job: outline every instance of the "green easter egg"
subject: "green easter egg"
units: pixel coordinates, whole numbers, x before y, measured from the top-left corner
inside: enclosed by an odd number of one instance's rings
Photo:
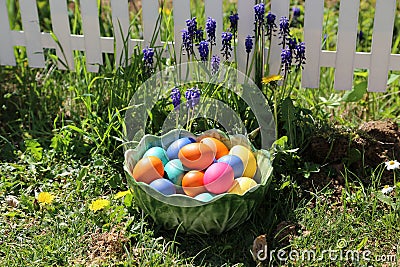
[[[154,156],[160,159],[165,167],[169,160],[166,151],[161,147],[153,147],[149,149],[148,149],[143,156],[143,158],[146,157],[150,156]]]
[[[167,178],[175,184],[181,186],[182,178],[184,176],[185,172],[185,170],[183,166],[181,161],[178,159],[173,159],[166,164],[164,170],[167,177]]]

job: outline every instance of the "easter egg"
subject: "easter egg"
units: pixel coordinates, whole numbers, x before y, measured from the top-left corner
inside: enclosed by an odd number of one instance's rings
[[[193,170],[202,170],[208,167],[214,160],[215,154],[213,150],[207,145],[202,143],[191,143],[181,148],[179,152],[178,156],[184,166]]]
[[[194,199],[199,200],[203,202],[208,202],[212,200],[214,196],[214,195],[207,192],[206,193],[202,193],[194,197]]]
[[[137,162],[132,172],[132,176],[134,177],[136,181],[140,182],[144,182],[148,184],[155,180],[163,177],[164,173],[164,168],[161,160],[158,158],[154,156],[149,156],[144,158],[143,158]]]
[[[178,159],[174,159],[170,161],[165,165],[164,169],[166,176],[169,180],[175,184],[180,186],[182,181],[182,177],[184,176],[185,172],[185,170],[183,166],[181,161]]]
[[[234,181],[234,173],[233,169],[229,164],[221,162],[217,162],[208,167],[204,174],[204,185],[207,190],[212,193],[217,194],[224,193],[230,189]]]
[[[238,156],[232,155],[226,155],[218,159],[218,162],[223,162],[229,164],[233,169],[234,173],[234,177],[237,178],[242,176],[244,171],[244,165],[242,161]]]
[[[170,181],[168,179],[160,178],[162,179],[157,179],[151,182],[149,185],[153,188],[165,195],[171,195],[176,193],[175,185]]]
[[[235,179],[234,185],[230,188],[228,192],[231,193],[235,194],[242,195],[248,190],[253,187],[257,185],[257,184],[253,179],[246,177],[242,177]]]
[[[203,181],[204,177],[204,172],[195,170],[187,172],[183,177],[182,180],[182,187],[185,193],[189,196],[193,197],[199,194],[206,192]]]
[[[169,160],[166,151],[161,147],[153,147],[149,149],[148,149],[143,156],[144,157],[150,156],[154,156],[158,158],[162,161],[163,165],[165,166]]]
[[[228,154],[229,152],[228,148],[226,147],[224,143],[223,143],[219,140],[215,138],[209,137],[205,137],[207,138],[204,138],[199,142],[205,144],[211,147],[215,154],[215,158],[218,159]]]
[[[177,140],[170,144],[166,152],[169,159],[169,160],[176,159],[178,158],[178,154],[181,148],[187,145],[195,142],[196,141],[192,138],[188,137],[184,137]]]
[[[244,171],[242,176],[252,178],[255,174],[257,169],[257,165],[256,160],[252,151],[245,147],[241,145],[236,145],[231,148],[229,154],[232,155],[238,156],[242,161],[244,165]]]

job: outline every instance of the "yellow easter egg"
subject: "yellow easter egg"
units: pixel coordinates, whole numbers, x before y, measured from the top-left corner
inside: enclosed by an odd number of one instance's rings
[[[234,184],[229,190],[228,192],[234,194],[242,195],[248,190],[253,187],[257,185],[257,184],[253,179],[246,177],[241,177],[236,179],[235,178]]]
[[[230,150],[229,154],[238,156],[242,161],[244,166],[244,171],[242,176],[245,177],[253,178],[255,174],[257,169],[257,165],[255,157],[251,150],[241,145],[234,145]]]

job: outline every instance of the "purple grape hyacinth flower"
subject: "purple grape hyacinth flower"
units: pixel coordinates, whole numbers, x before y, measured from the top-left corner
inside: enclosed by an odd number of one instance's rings
[[[297,43],[297,39],[295,38],[289,38],[288,41],[288,47],[291,51],[293,55],[295,48],[296,50]]]
[[[222,50],[221,48],[222,53],[224,56],[227,61],[231,55],[232,47],[231,40],[232,42],[232,33],[228,32],[223,32],[222,35]]]
[[[192,17],[194,18],[188,19],[186,20],[187,30],[193,41],[193,38],[195,38],[198,28],[197,30],[197,22],[196,17]]]
[[[290,34],[289,21],[287,17],[283,16],[284,17],[281,17],[279,25],[279,38],[283,40],[282,41],[280,44],[282,44],[282,47],[285,48],[285,46],[287,38],[291,36]]]
[[[153,66],[154,59],[153,61],[154,52],[153,48],[152,48],[147,47],[142,50],[143,54],[143,58],[144,66],[151,69]]]
[[[251,51],[253,47],[253,41],[251,36],[249,35],[248,35],[245,40],[245,44],[246,52],[247,53],[249,54]]]
[[[292,7],[293,17],[295,19],[297,19],[300,15],[300,8],[298,7]]]
[[[201,94],[200,90],[196,87],[192,87],[194,88],[189,88],[185,93],[185,97],[187,101],[186,104],[188,108],[192,109],[199,103]]]
[[[204,40],[204,34],[203,29],[199,28],[198,30],[197,28],[194,38],[196,42],[200,42]]]
[[[215,55],[213,55],[211,59],[211,73],[214,74],[218,72],[219,70],[220,64],[220,60],[219,56]]]
[[[216,27],[217,25],[216,20],[215,20],[209,16],[206,22],[205,28],[207,35],[208,39],[207,39],[210,43],[211,45],[215,45],[216,35]]]
[[[209,48],[208,44],[210,44],[206,41],[201,41],[199,44],[198,48],[201,60],[204,62],[205,61],[207,61],[209,53]]]
[[[305,50],[306,50],[305,43],[303,42],[299,42],[296,47],[296,54],[295,58],[297,65],[296,64],[296,69],[303,68],[301,69],[305,68],[302,66],[306,63]]]
[[[188,30],[185,29],[181,31],[182,33],[182,45],[183,49],[187,52],[188,55],[192,55],[193,53],[193,41],[191,36]]]
[[[258,4],[257,3],[254,7],[255,17],[255,22],[259,24],[260,25],[262,25],[264,22],[265,9],[265,5],[262,3]]]
[[[292,54],[289,48],[286,48],[282,49],[281,57],[282,69],[282,70],[286,72],[286,71],[290,72],[290,68],[292,63]]]
[[[181,101],[181,94],[179,88],[176,87],[172,89],[171,93],[170,97],[171,96],[172,103],[174,107],[174,110],[180,109],[179,108]]]
[[[276,22],[275,24],[276,17],[273,13],[269,12],[266,17],[266,35],[268,36],[269,40],[271,40],[273,32],[275,32],[277,27]]]
[[[235,35],[237,31],[238,25],[239,16],[238,13],[231,13],[231,15],[229,17],[230,24],[230,28],[231,32]]]

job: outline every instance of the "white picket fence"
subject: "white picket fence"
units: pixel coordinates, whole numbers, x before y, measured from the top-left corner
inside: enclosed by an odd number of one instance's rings
[[[44,47],[56,49],[56,55],[67,65],[69,70],[74,70],[73,50],[84,51],[86,55],[87,69],[91,72],[98,72],[98,66],[103,64],[102,53],[116,53],[116,65],[124,54],[124,41],[128,35],[130,22],[128,10],[128,1],[118,0],[111,0],[112,20],[114,31],[114,37],[101,37],[98,14],[98,0],[80,0],[80,8],[84,35],[73,35],[70,30],[66,0],[49,0],[52,22],[52,29],[60,44],[59,46],[49,33],[40,31],[36,0],[19,0],[23,31],[11,31],[8,17],[6,0],[0,0],[0,65],[15,65],[14,46],[26,46],[29,67],[40,68],[45,67]],[[353,83],[354,68],[369,69],[368,87],[370,91],[385,92],[389,70],[400,70],[400,54],[391,54],[392,35],[396,8],[396,0],[376,0],[376,5],[371,48],[370,52],[356,52],[357,28],[360,0],[350,0],[340,1],[340,9],[337,39],[337,51],[331,51],[321,50],[323,31],[324,0],[306,0],[304,16],[304,41],[306,45],[306,64],[302,74],[302,86],[308,88],[319,88],[320,67],[335,67],[335,79],[334,88],[340,90],[351,90]],[[140,44],[144,47],[150,43],[159,13],[159,5],[158,0],[142,0],[143,40],[129,40],[127,49],[128,53],[132,52],[135,45]],[[190,18],[190,0],[173,0],[174,20],[174,45],[175,53],[179,58],[181,43],[181,30],[186,27],[186,19]],[[253,5],[254,1],[244,0],[237,0],[237,8],[240,18],[238,25],[238,40],[244,40],[246,36],[252,33],[254,27],[253,23],[254,15]],[[222,25],[223,17],[222,0],[204,0],[206,17],[212,17],[217,21],[217,25]],[[279,18],[283,16],[289,16],[290,6],[290,0],[270,0],[270,10]],[[279,40],[275,38],[271,49],[270,69],[278,72],[280,61],[280,54],[281,50],[278,44]],[[238,66],[240,70],[244,69],[246,58],[246,53],[238,52]],[[244,41],[239,41],[237,51],[245,51]],[[217,26],[217,37],[221,36],[222,28]],[[63,69],[67,68],[59,61],[58,68]],[[158,38],[156,45],[165,44]]]

